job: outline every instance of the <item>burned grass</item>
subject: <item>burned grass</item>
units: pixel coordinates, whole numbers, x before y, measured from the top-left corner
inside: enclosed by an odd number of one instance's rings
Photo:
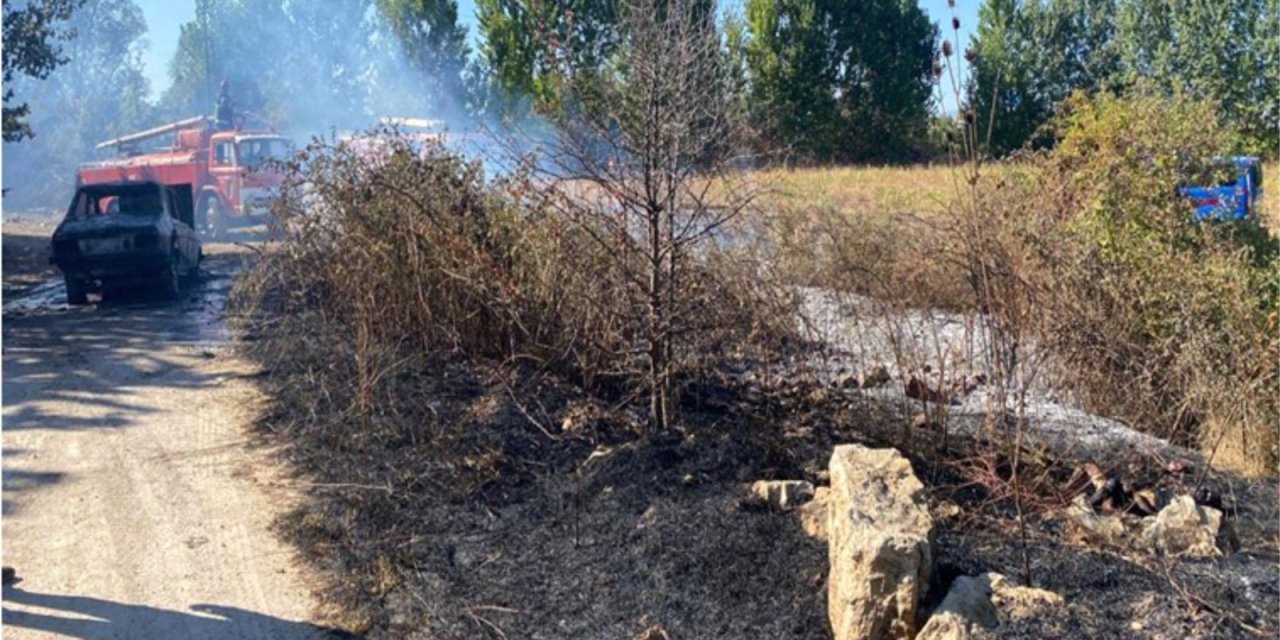
[[[274,402],[259,424],[263,434],[284,443],[295,468],[307,470],[308,501],[281,521],[281,531],[330,577],[325,599],[340,611],[338,623],[371,637],[544,637],[565,638],[628,637],[657,624],[676,637],[826,637],[824,545],[805,536],[796,520],[774,512],[740,508],[744,483],[763,478],[813,477],[819,466],[803,463],[766,399],[746,404],[731,388],[704,389],[681,429],[641,437],[638,419],[549,375],[433,355],[408,364],[381,387],[378,406],[387,410],[363,425],[342,421],[344,393],[313,394],[316,368],[277,368],[262,380]]]
[[[826,613],[827,545],[806,536],[794,514],[759,508],[745,499],[745,484],[760,479],[803,479],[822,485],[832,445],[847,442],[900,447],[909,453],[939,512],[937,596],[955,576],[995,570],[1018,579],[1024,570],[1011,498],[1001,488],[1010,468],[980,442],[954,438],[947,448],[856,391],[830,390],[797,378],[761,384],[720,377],[687,386],[679,428],[642,437],[640,415],[612,399],[589,395],[561,378],[534,370],[433,353],[405,361],[378,386],[375,414],[356,420],[347,410],[356,391],[340,355],[320,336],[286,339],[292,359],[268,358],[272,373],[259,379],[272,402],[257,424],[263,437],[279,443],[308,488],[303,505],[280,520],[279,528],[327,578],[323,595],[341,626],[372,638],[567,638],[632,637],[656,625],[675,638],[830,637]],[[1166,561],[1071,543],[1053,516],[1068,466],[1032,460],[1021,471],[1036,495],[1028,499],[1032,582],[1063,595],[1068,605],[1002,626],[1000,637],[1234,637],[1242,628],[1275,629],[1272,614],[1240,604],[1280,596],[1275,577],[1264,571],[1275,543],[1220,561]],[[261,359],[280,337],[259,336],[246,350]]]

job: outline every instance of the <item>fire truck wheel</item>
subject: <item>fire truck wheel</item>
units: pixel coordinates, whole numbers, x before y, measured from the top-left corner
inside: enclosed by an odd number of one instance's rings
[[[215,196],[207,194],[201,198],[197,213],[197,232],[202,240],[211,240],[218,241],[223,239],[226,234],[226,216],[220,201]]]
[[[65,280],[66,286],[67,301],[68,305],[83,305],[87,303],[87,288],[84,282],[67,276]]]

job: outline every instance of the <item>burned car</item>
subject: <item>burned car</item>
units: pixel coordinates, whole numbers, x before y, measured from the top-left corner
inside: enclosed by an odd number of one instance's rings
[[[183,281],[196,278],[202,257],[201,243],[193,229],[193,214],[189,197],[183,198],[171,188],[154,182],[129,182],[123,183],[86,185],[78,188],[65,217],[53,234],[50,261],[65,274],[67,302],[72,305],[86,304],[90,292],[119,291],[140,286],[155,286],[167,297],[177,297]]]

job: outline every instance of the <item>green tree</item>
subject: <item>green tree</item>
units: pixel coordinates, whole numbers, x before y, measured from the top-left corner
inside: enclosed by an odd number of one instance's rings
[[[1147,79],[1170,95],[1177,91],[1217,102],[1221,119],[1243,133],[1253,150],[1275,150],[1280,139],[1280,0],[987,0],[980,9],[978,30],[971,45],[976,55],[968,102],[977,113],[981,138],[990,135],[992,152],[1001,154],[1025,145],[1048,142],[1036,134],[1072,89],[1124,91]],[[994,113],[994,127],[986,132],[986,123]]]
[[[369,76],[373,22],[367,19],[370,0],[336,3],[287,2],[283,0],[197,0],[195,19],[181,26],[178,46],[168,70],[173,82],[161,101],[169,118],[212,113],[221,80],[228,80],[236,108],[278,126],[304,128],[311,132],[361,119],[370,89]]]
[[[377,0],[377,9],[386,26],[399,43],[411,66],[423,74],[427,82],[423,95],[435,98],[428,107],[438,110],[463,108],[468,103],[463,73],[469,53],[466,41],[466,29],[458,24],[458,6],[456,0]]]
[[[76,32],[71,29],[60,29],[59,24],[69,19],[76,8],[83,4],[84,0],[30,0],[22,4],[3,0],[3,140],[9,142],[18,141],[34,134],[25,119],[31,112],[28,103],[10,104],[15,95],[12,83],[21,75],[43,80],[56,68],[69,60],[62,53],[59,42],[72,39]]]
[[[1058,104],[1077,89],[1091,90],[1110,87],[1116,79],[1118,64],[1114,41],[1116,0],[989,0],[979,9],[979,23],[969,49],[977,56],[973,61],[968,103],[977,118],[980,140],[990,140],[990,152],[1001,154],[1037,140],[1037,133],[1053,114]]]
[[[149,101],[150,86],[143,72],[142,54],[145,46],[146,25],[141,11],[133,0],[93,0],[77,10],[64,26],[79,35],[62,46],[67,63],[51,71],[44,80],[24,76],[15,81],[14,87],[31,102],[30,124],[40,135],[19,145],[5,144],[5,184],[16,185],[10,197],[13,206],[59,206],[72,188],[77,165],[95,158],[95,143],[151,124],[153,107]]]
[[[211,115],[221,79],[229,80],[237,108],[274,118],[263,91],[282,67],[272,56],[280,38],[273,38],[272,28],[286,24],[282,0],[196,0],[195,20],[181,25],[177,50],[169,65],[171,84],[161,101],[171,118],[202,114]]]
[[[1146,77],[1168,92],[1179,90],[1218,102],[1222,119],[1237,128],[1258,148],[1274,151],[1280,142],[1280,31],[1280,2],[1273,0],[1128,0],[1121,3],[1117,18],[1116,48],[1120,53],[1120,79],[1127,85]]]
[[[786,146],[798,156],[815,160],[872,161],[909,159],[926,137],[937,31],[914,0],[748,0],[746,7],[747,25],[751,37],[745,47],[758,123],[773,146]]]
[[[568,73],[591,73],[602,68],[611,55],[619,40],[619,3],[614,0],[476,0],[477,14],[482,41],[479,52],[481,67],[488,83],[502,96],[498,110],[508,115],[519,112],[523,104],[550,111],[558,110],[565,77]]]

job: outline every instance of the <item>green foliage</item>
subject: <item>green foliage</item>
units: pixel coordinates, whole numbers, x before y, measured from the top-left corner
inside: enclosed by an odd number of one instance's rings
[[[1037,133],[1053,114],[1058,104],[1076,89],[1094,90],[1108,86],[1117,69],[1112,43],[1116,0],[989,0],[980,8],[977,32],[970,46],[978,56],[973,63],[970,101],[979,125],[978,138],[984,142],[989,139],[992,152],[1003,154],[1030,142],[1045,142]]]
[[[1047,142],[1042,126],[1049,121],[1058,105],[1074,90],[1122,90],[1146,79],[1170,94],[1178,90],[1219,103],[1219,118],[1244,133],[1246,146],[1255,152],[1273,152],[1280,144],[1280,28],[1280,1],[1268,0],[987,0],[980,9],[978,30],[971,45],[976,54],[969,99],[978,115],[980,141],[990,136],[990,151],[1000,155],[1029,143],[1037,145]],[[985,123],[994,112],[993,130],[987,133]]]
[[[802,158],[823,161],[908,160],[926,134],[937,31],[915,1],[903,0],[747,0],[746,23],[751,36],[744,49],[752,83],[752,102],[758,107],[756,118],[768,143],[787,148]]]
[[[1167,91],[1180,89],[1218,102],[1222,119],[1242,131],[1252,151],[1274,153],[1280,144],[1280,3],[1275,0],[1129,0],[1121,4],[1117,22],[1116,44],[1120,54],[1123,79],[1130,82],[1137,78],[1149,78]]]
[[[427,92],[438,95],[460,97],[464,95],[462,73],[468,54],[465,28],[458,25],[458,8],[456,0],[377,0],[377,9],[383,20],[400,43],[403,50],[413,66],[422,72],[427,80]]]
[[[142,56],[146,26],[140,8],[131,0],[95,0],[78,9],[65,26],[79,35],[62,46],[67,62],[41,80],[23,76],[12,85],[35,107],[29,121],[41,134],[19,145],[6,144],[4,174],[11,206],[62,206],[72,187],[77,165],[94,158],[94,145],[102,140],[150,125],[153,121],[153,108],[148,101],[149,85],[143,73]]]
[[[284,125],[319,122],[326,126],[342,124],[333,120],[359,114],[370,88],[370,70],[374,65],[373,26],[366,18],[371,0],[337,3],[286,2],[282,0],[197,0],[195,20],[182,25],[177,49],[168,70],[173,82],[160,102],[170,119],[212,113],[221,79],[228,80],[236,107],[261,119]]]
[[[614,0],[477,0],[476,5],[480,32],[484,38],[480,47],[481,62],[490,82],[505,96],[496,110],[510,116],[529,104],[549,112],[555,112],[560,106],[564,79],[567,73],[590,73],[603,67],[619,41],[619,4]]]
[[[1058,145],[1041,163],[1041,179],[1022,192],[1018,210],[1044,212],[1023,233],[1044,271],[1038,274],[1045,313],[1045,345],[1059,353],[1092,406],[1174,440],[1236,452],[1237,461],[1255,469],[1275,467],[1277,440],[1273,425],[1280,416],[1280,401],[1273,392],[1276,385],[1274,319],[1277,291],[1273,241],[1258,242],[1260,230],[1250,224],[1197,225],[1191,221],[1191,206],[1176,193],[1185,178],[1210,171],[1205,159],[1235,147],[1235,132],[1219,124],[1217,104],[1176,92],[1170,97],[1140,84],[1121,97],[1105,92],[1090,98],[1079,92],[1067,99],[1054,123]]]
[[[59,29],[59,23],[66,21],[85,0],[32,0],[23,3],[3,1],[3,139],[7,142],[15,142],[34,134],[25,119],[31,111],[26,102],[9,106],[15,95],[12,82],[20,75],[43,80],[57,67],[68,62],[58,43],[72,39],[75,35],[74,29]]]

